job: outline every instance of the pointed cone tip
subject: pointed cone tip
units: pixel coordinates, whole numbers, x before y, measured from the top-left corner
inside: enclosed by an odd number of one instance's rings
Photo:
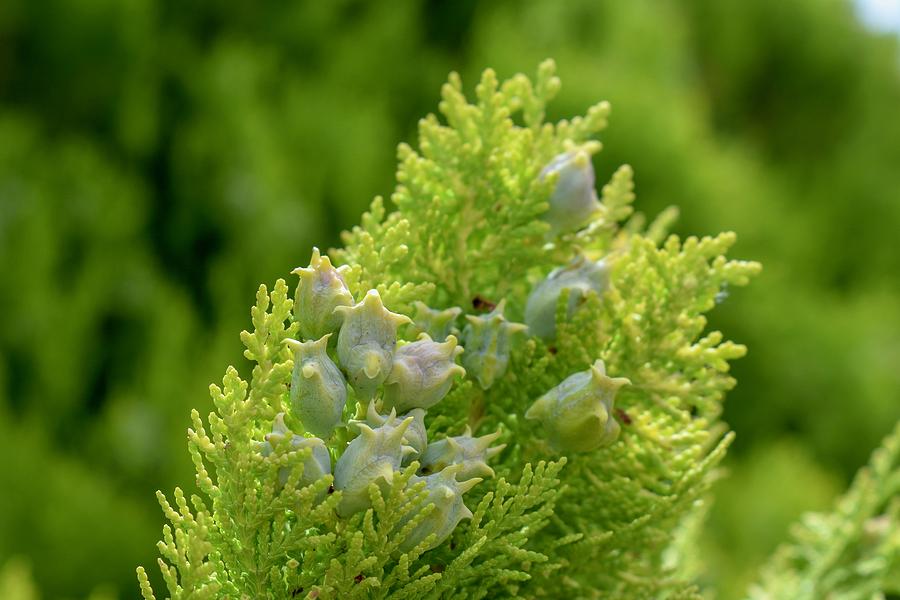
[[[508,445],[504,443],[486,450],[485,454],[488,459],[492,458],[502,452]]]
[[[288,431],[284,420],[285,418],[285,412],[280,412],[276,414],[276,415],[273,421],[273,432],[277,428],[284,432]]]
[[[496,430],[496,431],[486,434],[478,439],[482,440],[488,443],[490,443],[499,438],[501,434],[501,430]]]
[[[398,424],[396,429],[401,437],[412,423],[414,420],[414,416],[407,416]],[[392,414],[396,419],[396,410],[392,408]]]
[[[527,332],[529,328],[526,324],[512,322],[508,322],[508,331],[512,334],[523,332]]]
[[[483,478],[479,477],[475,477],[467,480],[463,482],[459,482],[458,487],[462,495],[472,489],[474,486],[483,481]]]
[[[283,340],[283,343],[291,349],[295,351],[299,351],[303,346],[303,342],[292,338],[287,338]]]

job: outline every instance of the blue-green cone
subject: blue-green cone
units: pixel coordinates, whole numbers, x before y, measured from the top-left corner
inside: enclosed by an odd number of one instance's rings
[[[340,322],[340,316],[333,311],[338,306],[348,306],[352,304],[353,298],[344,280],[343,274],[348,267],[333,268],[328,256],[321,256],[318,248],[314,248],[309,267],[296,269],[292,272],[300,277],[295,296],[295,303],[293,309],[295,320],[299,325],[300,336],[305,339],[317,339],[336,330]]]
[[[408,317],[390,311],[385,308],[377,291],[370,289],[363,300],[354,306],[339,306],[334,311],[341,315],[343,320],[338,336],[337,351],[341,366],[347,374],[350,383],[361,397],[371,398],[379,385],[388,377],[393,365],[393,359],[397,338],[397,330],[400,325],[411,322]]]
[[[542,434],[553,450],[561,453],[590,451],[613,443],[617,438],[620,428],[612,413],[616,393],[623,386],[630,383],[627,378],[611,378],[606,375],[604,362],[598,359],[589,370],[573,374],[535,401],[525,414],[525,418],[540,421]]]
[[[371,507],[371,500],[368,489],[370,484],[375,483],[386,494],[395,472],[400,468],[403,456],[415,451],[403,443],[405,432],[414,419],[410,417],[401,420],[396,417],[396,413],[392,411],[381,427],[373,429],[364,423],[357,423],[360,434],[351,441],[335,466],[334,479],[335,488],[343,493],[337,508],[338,516],[346,517]]]
[[[413,528],[401,544],[399,548],[401,552],[409,552],[431,534],[436,536],[426,549],[427,550],[437,547],[450,535],[461,520],[472,518],[472,513],[464,504],[462,495],[483,480],[479,478],[469,479],[461,482],[457,482],[458,467],[448,467],[442,471],[425,477],[412,476],[409,486],[421,481],[425,481],[427,496],[421,507],[422,510],[430,504],[435,505],[431,511],[417,526]],[[402,519],[398,525],[399,530],[419,512],[415,511]]]
[[[505,299],[497,305],[493,311],[483,316],[466,315],[468,323],[463,332],[463,343],[465,350],[462,361],[467,373],[475,378],[483,389],[487,390],[500,378],[505,374],[509,362],[510,344],[513,335],[528,330],[526,325],[507,321],[503,315]]]
[[[346,383],[340,371],[327,354],[328,340],[332,334],[327,334],[316,341],[301,342],[291,339],[284,340],[294,353],[294,364],[290,391],[291,409],[294,415],[300,419],[307,431],[326,439],[330,437],[334,429],[341,423],[343,410],[347,399]]]
[[[549,201],[550,207],[543,217],[551,226],[551,235],[575,231],[586,225],[601,207],[595,189],[595,175],[589,153],[582,148],[557,155],[541,172],[539,176],[542,180],[551,175],[557,175],[555,187]]]
[[[439,472],[452,465],[457,465],[457,476],[462,479],[473,477],[494,477],[494,470],[487,464],[489,460],[498,454],[505,448],[505,443],[495,447],[489,447],[500,435],[500,431],[476,438],[471,436],[471,431],[467,426],[465,435],[445,438],[429,444],[420,458],[421,473],[434,473]]]
[[[548,341],[556,338],[556,309],[559,298],[563,290],[570,289],[567,304],[567,314],[570,319],[580,304],[589,293],[601,294],[609,287],[609,268],[605,261],[590,261],[580,254],[566,266],[554,270],[534,288],[527,300],[525,311],[525,322],[529,328],[530,333]]]
[[[405,466],[424,452],[427,445],[427,430],[424,423],[424,418],[426,413],[424,409],[417,408],[399,416],[398,419],[402,421],[409,417],[414,418],[403,434],[402,443],[415,451],[405,453],[401,464]],[[360,432],[358,425],[363,423],[372,428],[383,426],[389,417],[381,415],[376,408],[374,399],[371,399],[367,409],[365,420],[351,419],[348,423],[349,429],[356,434]]]
[[[424,421],[426,411],[420,408],[416,408],[401,416],[401,418],[412,417],[413,419],[406,431],[404,435],[404,443],[415,451],[403,457],[402,465],[405,466],[420,456],[425,450],[427,446],[427,430]]]
[[[290,438],[290,450],[312,449],[309,455],[303,462],[303,471],[298,484],[299,488],[305,487],[331,473],[331,460],[329,452],[323,440],[296,435],[289,431],[284,422],[284,413],[277,413],[273,423],[272,432],[266,435],[265,441],[259,443],[259,450],[264,457],[272,456],[275,447],[281,444],[284,439]],[[288,479],[291,471],[291,466],[279,468],[279,486],[284,486]]]
[[[412,333],[415,337],[426,332],[434,341],[443,341],[450,335],[456,332],[456,321],[463,311],[458,307],[453,307],[443,310],[433,309],[420,301],[416,301],[412,304],[416,312],[413,318]]]
[[[394,354],[392,371],[384,383],[384,406],[402,412],[417,408],[427,409],[436,404],[447,394],[456,376],[465,375],[465,369],[455,363],[456,357],[464,351],[458,346],[456,338],[451,335],[442,343],[435,342],[426,333],[422,333],[417,341],[405,344],[399,347]]]

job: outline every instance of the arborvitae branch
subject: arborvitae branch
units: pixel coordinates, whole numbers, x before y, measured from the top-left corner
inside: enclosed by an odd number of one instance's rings
[[[699,598],[692,571],[678,555],[702,516],[702,501],[733,436],[719,420],[724,394],[735,385],[728,364],[746,349],[707,329],[706,313],[760,270],[759,264],[726,259],[735,234],[681,240],[665,234],[677,212],[668,209],[648,226],[633,210],[632,170],[623,165],[597,195],[591,158],[602,146],[589,138],[604,129],[610,106],[602,102],[570,121],[544,123],[545,106],[560,86],[551,61],[541,64],[534,84],[520,74],[503,83],[486,70],[470,104],[455,73],[442,90],[440,114],[420,121],[418,148],[401,144],[393,213],[378,199],[330,258],[314,250],[309,266],[301,268],[294,301],[284,280],[260,288],[250,317],[254,330],[241,332],[246,358],[255,362],[249,382],[229,366],[221,386],[210,386],[215,409],[205,423],[195,410],[187,439],[203,497],[159,496],[168,524],[159,546],[163,575],[171,598],[435,598],[546,597]],[[835,516],[811,521],[799,535],[803,550],[785,550],[765,581],[768,589],[810,594],[835,590],[874,591],[897,585],[897,435],[875,457]],[[144,600],[153,598],[144,570],[138,570]]]

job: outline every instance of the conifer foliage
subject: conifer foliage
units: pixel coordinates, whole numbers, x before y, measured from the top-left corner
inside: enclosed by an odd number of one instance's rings
[[[216,410],[205,420],[194,410],[188,438],[201,495],[158,494],[165,516],[160,565],[170,598],[268,598],[699,597],[683,553],[732,435],[719,420],[724,394],[734,386],[728,364],[746,349],[707,329],[705,314],[760,270],[759,264],[725,258],[735,235],[680,239],[666,234],[669,212],[649,223],[633,210],[632,171],[623,165],[597,194],[591,160],[602,146],[594,137],[605,128],[610,106],[601,102],[573,120],[546,123],[544,108],[561,87],[549,60],[541,65],[533,82],[521,74],[501,83],[486,70],[470,103],[455,73],[443,89],[439,112],[420,121],[418,148],[401,144],[393,213],[380,198],[328,256],[314,250],[309,266],[300,268],[294,294],[284,280],[259,288],[250,330],[240,335],[254,369],[248,381],[230,366],[221,383],[210,387]],[[866,522],[874,537],[890,529],[891,514]],[[155,598],[144,569],[137,569],[144,600]],[[882,555],[897,549],[886,533],[873,543]]]

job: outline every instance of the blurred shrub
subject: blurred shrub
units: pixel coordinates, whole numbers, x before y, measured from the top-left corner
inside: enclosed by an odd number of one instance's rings
[[[15,557],[8,560],[0,569],[0,596],[9,600],[38,600],[39,596],[32,578],[27,562],[20,557]]]
[[[714,499],[706,527],[708,534],[701,549],[705,569],[704,576],[718,591],[722,600],[743,598],[748,586],[758,580],[760,566],[785,539],[792,524],[806,511],[830,509],[834,497],[845,489],[843,482],[816,463],[805,446],[795,439],[780,438],[754,446],[714,488]]]
[[[0,464],[0,503],[0,563],[13,554],[29,555],[36,579],[49,595],[83,596],[105,581],[127,597],[133,590],[131,565],[149,560],[160,521],[151,492],[188,479],[183,447],[189,406],[205,407],[206,386],[228,361],[244,368],[236,341],[257,284],[306,261],[312,244],[335,245],[338,231],[353,225],[374,194],[390,189],[394,148],[432,104],[450,67],[471,75],[490,65],[506,76],[554,56],[566,85],[551,117],[566,116],[603,97],[614,104],[608,153],[597,159],[600,180],[622,161],[635,166],[640,207],[652,214],[673,203],[685,209],[681,230],[708,233],[730,228],[740,233],[739,254],[763,261],[767,272],[749,290],[718,308],[713,321],[751,349],[734,370],[739,382],[725,414],[739,434],[732,465],[734,490],[754,485],[786,516],[816,505],[835,488],[822,484],[814,497],[793,498],[779,480],[848,478],[900,414],[900,258],[895,239],[900,227],[900,86],[897,41],[863,32],[844,1],[670,2],[500,2],[280,3],[77,0],[6,0],[0,8],[0,314],[0,444],[19,449],[20,462]],[[810,450],[789,475],[765,477],[765,445],[787,432]],[[725,541],[735,557],[768,545],[747,537],[751,523],[727,513],[725,487],[712,519],[736,527]]]

